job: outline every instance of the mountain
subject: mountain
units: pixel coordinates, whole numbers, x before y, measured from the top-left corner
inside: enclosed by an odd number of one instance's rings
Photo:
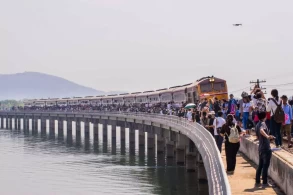
[[[1,86],[0,100],[7,99],[14,99],[18,100],[28,98],[26,99],[39,98],[59,98],[63,97],[84,96],[89,96],[104,95],[110,93],[112,94],[116,92],[107,92],[96,90],[92,88],[86,87],[75,83],[59,77],[37,72],[23,72],[25,73],[9,74],[0,74],[0,88]]]

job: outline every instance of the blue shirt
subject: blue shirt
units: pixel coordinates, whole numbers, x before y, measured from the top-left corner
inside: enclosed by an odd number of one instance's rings
[[[232,104],[234,104],[236,106],[237,105],[237,101],[234,99],[230,99],[228,105],[228,113],[232,112],[231,111]]]
[[[285,124],[291,124],[291,120],[293,120],[292,111],[292,107],[288,104],[284,105],[283,103],[282,107],[284,111],[285,115],[289,115],[286,117],[288,117],[286,121],[285,120]]]

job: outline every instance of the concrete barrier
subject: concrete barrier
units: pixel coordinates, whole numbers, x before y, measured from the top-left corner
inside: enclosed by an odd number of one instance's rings
[[[269,175],[287,195],[293,195],[293,162],[292,164],[293,159],[293,155],[283,150],[281,151],[277,151],[273,152],[273,153],[269,170]],[[258,165],[259,161],[258,146],[258,142],[254,142],[253,140],[243,137],[242,136],[240,151],[244,154],[255,163]]]

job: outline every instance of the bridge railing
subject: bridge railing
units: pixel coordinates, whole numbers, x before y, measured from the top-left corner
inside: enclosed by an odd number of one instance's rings
[[[231,191],[229,183],[222,160],[220,153],[217,147],[214,139],[212,135],[202,126],[198,124],[189,121],[184,118],[180,118],[176,116],[153,114],[142,113],[136,112],[108,112],[86,111],[73,112],[69,111],[17,111],[11,112],[0,111],[0,113],[5,113],[10,114],[14,113],[33,114],[43,114],[47,113],[64,114],[79,114],[87,114],[103,116],[118,117],[130,117],[139,120],[146,120],[163,124],[173,127],[185,135],[194,142],[196,146],[202,157],[203,161],[207,174],[209,185],[209,194],[214,195],[231,195]]]

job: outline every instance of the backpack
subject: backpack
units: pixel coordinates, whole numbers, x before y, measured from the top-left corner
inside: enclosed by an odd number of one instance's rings
[[[273,112],[274,119],[276,123],[283,123],[285,119],[285,115],[284,111],[282,107],[282,103],[278,104],[275,99],[271,99],[277,106],[276,110],[274,111],[276,112]]]
[[[228,137],[230,143],[239,143],[240,136],[237,128],[237,124],[236,123],[234,127],[230,127],[230,135]]]

